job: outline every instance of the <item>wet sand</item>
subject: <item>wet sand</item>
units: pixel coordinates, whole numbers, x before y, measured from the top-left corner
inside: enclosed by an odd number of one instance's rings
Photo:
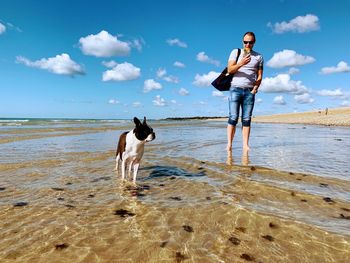
[[[120,131],[118,127],[100,131],[97,135],[88,132],[89,128],[82,128],[71,134],[55,136],[48,131],[42,132],[42,137],[0,144],[7,152],[2,154],[0,165],[0,238],[0,262],[212,262],[350,262],[350,184],[346,177],[320,177],[316,174],[283,171],[251,164],[247,159],[237,163],[235,153],[219,162],[205,158],[196,153],[198,147],[204,152],[213,147],[220,149],[225,140],[216,142],[211,139],[212,145],[202,141],[197,134],[193,134],[192,126],[214,133],[217,124],[191,122],[191,127],[181,124],[161,124],[154,126],[158,138],[147,146],[139,174],[137,187],[128,182],[121,182],[114,169],[114,143]],[[34,148],[20,155],[28,144]],[[175,127],[177,131],[176,136],[168,134]],[[104,150],[106,144],[111,146]]]

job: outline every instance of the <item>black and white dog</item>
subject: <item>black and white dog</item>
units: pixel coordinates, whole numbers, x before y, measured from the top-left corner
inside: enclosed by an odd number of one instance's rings
[[[125,132],[121,134],[119,139],[118,146],[116,154],[116,171],[119,172],[119,165],[121,161],[122,175],[122,180],[126,179],[125,178],[126,167],[128,164],[128,174],[130,178],[132,167],[133,169],[133,181],[135,184],[138,170],[142,156],[143,156],[145,143],[151,141],[155,139],[155,134],[150,126],[147,125],[145,116],[142,124],[139,118],[134,117],[135,128],[129,132]]]

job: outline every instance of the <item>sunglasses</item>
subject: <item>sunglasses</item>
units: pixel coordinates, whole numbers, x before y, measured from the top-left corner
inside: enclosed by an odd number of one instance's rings
[[[252,45],[256,42],[252,41],[243,41],[244,44],[248,44]]]

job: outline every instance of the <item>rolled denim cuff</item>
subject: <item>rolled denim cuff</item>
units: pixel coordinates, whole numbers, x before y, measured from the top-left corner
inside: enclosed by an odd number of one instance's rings
[[[251,125],[251,120],[242,120],[242,126],[245,127],[250,127]]]
[[[230,118],[228,118],[228,124],[233,125],[231,126],[236,126],[236,125],[238,121],[239,120],[234,120]]]

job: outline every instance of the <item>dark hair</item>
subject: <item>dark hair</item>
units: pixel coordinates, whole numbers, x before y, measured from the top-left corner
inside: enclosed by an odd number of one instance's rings
[[[243,36],[244,39],[244,36],[249,35],[253,37],[254,39],[254,43],[256,40],[256,38],[254,33],[252,32],[246,32]]]

